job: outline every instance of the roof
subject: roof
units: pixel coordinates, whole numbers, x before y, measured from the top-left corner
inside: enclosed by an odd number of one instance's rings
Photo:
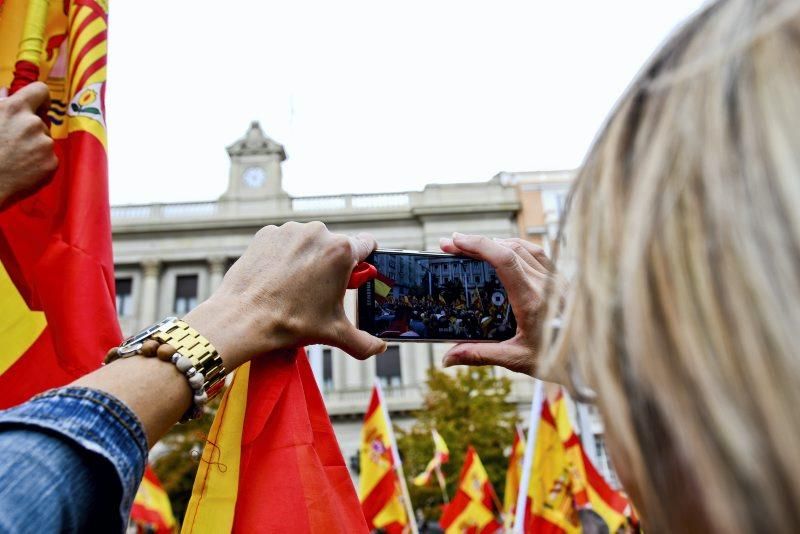
[[[280,161],[284,161],[287,157],[283,146],[265,135],[258,121],[253,121],[244,137],[241,138],[226,148],[230,157],[245,155],[265,155],[276,154],[280,157]]]

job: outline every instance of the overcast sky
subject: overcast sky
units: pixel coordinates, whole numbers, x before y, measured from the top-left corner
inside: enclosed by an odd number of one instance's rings
[[[646,59],[675,26],[703,3],[698,0],[482,0],[327,1],[291,0],[192,0],[111,1],[107,103],[110,143],[111,200],[113,204],[214,199],[224,191],[229,174],[225,147],[244,134],[251,120],[258,119],[268,135],[285,146],[289,158],[284,164],[284,188],[293,195],[412,190],[433,182],[487,180],[500,171],[552,170],[576,167],[608,111]]]

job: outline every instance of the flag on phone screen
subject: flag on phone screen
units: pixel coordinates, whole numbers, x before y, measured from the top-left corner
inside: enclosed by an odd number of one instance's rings
[[[378,272],[376,277],[374,280],[374,286],[375,290],[376,298],[380,300],[385,300],[391,292],[392,288],[395,284],[395,281]]]

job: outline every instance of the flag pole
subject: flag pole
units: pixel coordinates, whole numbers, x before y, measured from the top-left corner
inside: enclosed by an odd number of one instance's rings
[[[14,68],[13,77],[9,89],[9,95],[38,79],[41,57],[45,43],[45,35],[49,5],[49,0],[29,0]]]
[[[525,518],[526,504],[532,471],[542,403],[544,398],[544,393],[543,382],[538,379],[534,379],[534,390],[531,405],[529,431],[527,437],[526,447],[523,465],[522,475],[518,491],[513,532],[515,534],[523,534]]]
[[[446,491],[446,482],[443,473],[441,469],[441,462],[437,461],[435,468],[438,483],[439,483],[443,498],[443,504],[449,504],[449,497]],[[431,433],[434,444],[434,457],[438,459],[438,452],[436,443],[436,430],[432,428]]]
[[[412,534],[418,534],[418,529],[416,519],[411,502],[409,493],[395,437],[389,413],[384,397],[380,381],[376,376],[375,385],[379,399],[387,424],[388,431],[392,449],[393,460],[393,464],[400,483],[402,495]]]
[[[592,420],[588,405],[573,399],[577,409],[578,421],[578,426],[580,430],[580,440],[587,455],[595,467],[600,465],[597,457],[596,440],[592,426]]]
[[[443,473],[439,464],[435,468],[435,470],[442,494],[444,504],[449,504],[449,499],[448,495],[446,491],[446,484]]]

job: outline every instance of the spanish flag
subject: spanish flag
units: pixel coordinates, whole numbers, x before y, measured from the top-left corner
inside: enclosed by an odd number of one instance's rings
[[[395,281],[382,274],[378,272],[374,281],[374,287],[376,298],[379,300],[385,300],[390,293],[392,288],[395,284]]]
[[[536,449],[525,512],[525,532],[578,533],[593,526],[601,525],[610,532],[616,532],[626,521],[625,513],[629,503],[622,494],[613,490],[594,467],[585,452],[579,438],[575,433],[569,419],[567,403],[560,389],[552,404],[547,399],[543,402],[537,436]]]
[[[513,525],[515,515],[517,499],[523,470],[523,463],[525,451],[525,440],[519,428],[515,434],[509,458],[509,462],[506,477],[504,496],[503,509],[504,524],[506,531],[510,532]]]
[[[264,532],[321,533],[327,534],[369,532],[353,484],[341,453],[305,352],[299,350],[290,354],[259,358],[235,370],[232,382],[224,395],[207,439],[182,528],[183,533],[241,533]]]
[[[373,389],[369,406],[365,415],[362,430],[359,456],[360,462],[359,496],[369,530],[382,529],[391,534],[407,532],[409,527],[409,519],[403,499],[402,483],[396,468],[398,459],[390,421],[377,384]]]
[[[437,431],[433,428],[432,435],[434,446],[434,453],[433,457],[428,463],[424,472],[414,477],[413,482],[415,486],[426,486],[430,481],[434,472],[441,473],[441,466],[449,461],[449,450],[445,441]]]
[[[90,0],[6,0],[0,4],[0,94],[12,93],[37,80],[45,81],[50,88],[51,106],[47,113],[59,166],[52,181],[32,196],[0,212],[0,393],[0,409],[14,405],[45,389],[64,385],[81,375],[98,368],[107,349],[119,343],[121,336],[115,310],[115,290],[108,200],[105,107],[108,1]],[[86,325],[92,325],[92,336],[85,336]]]
[[[136,528],[138,532],[152,534],[170,534],[176,531],[177,526],[168,496],[157,477],[148,464],[145,470],[144,477],[136,494],[131,511],[130,521]]]
[[[573,477],[573,489],[575,504],[579,511],[582,523],[590,521],[597,522],[601,521],[605,523],[610,532],[616,532],[626,521],[626,512],[629,508],[628,499],[622,494],[612,489],[594,466],[586,453],[578,436],[575,432],[570,420],[566,399],[561,389],[552,407],[553,414],[559,436],[564,446],[568,463]]]
[[[578,534],[581,530],[580,522],[573,497],[573,470],[568,460],[564,446],[559,436],[549,402],[545,399],[542,404],[541,415],[537,432],[534,458],[526,502],[524,532],[555,534],[559,533]]]
[[[497,504],[498,500],[488,475],[477,453],[472,446],[469,446],[459,478],[458,488],[454,497],[448,505],[444,508],[440,523],[446,534],[461,534],[465,532],[480,534],[486,534],[499,531],[502,527],[496,516],[499,511]]]

